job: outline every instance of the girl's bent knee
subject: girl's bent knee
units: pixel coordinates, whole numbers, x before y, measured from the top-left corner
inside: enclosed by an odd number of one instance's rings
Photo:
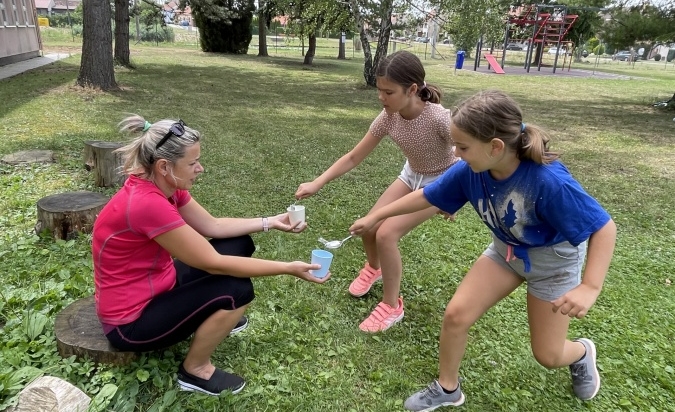
[[[453,329],[468,330],[474,323],[470,317],[466,316],[467,311],[460,307],[451,306],[449,305],[446,309],[444,313],[443,322],[443,328],[449,329]]]
[[[555,352],[546,350],[539,350],[537,351],[533,350],[533,354],[537,362],[542,366],[548,369],[553,369],[561,367],[562,353]]]
[[[397,232],[392,231],[380,228],[377,233],[376,240],[378,245],[383,245],[388,244],[397,245],[401,238],[401,234]]]

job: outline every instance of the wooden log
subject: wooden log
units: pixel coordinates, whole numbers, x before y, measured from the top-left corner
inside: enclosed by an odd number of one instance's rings
[[[83,163],[86,171],[92,171],[94,167],[94,163],[93,144],[104,143],[103,141],[92,140],[90,141],[84,141],[83,159]]]
[[[123,159],[121,154],[114,151],[122,146],[122,143],[99,141],[85,141],[84,157],[85,169],[94,171],[95,185],[99,187],[109,187],[122,185],[126,177],[122,172]]]
[[[97,215],[108,201],[107,197],[101,194],[87,191],[79,191],[75,192],[68,192],[44,197],[37,202],[37,222],[34,230],[38,234],[46,229],[50,231],[55,239],[61,239],[68,240],[76,237],[78,233],[90,233]]]
[[[91,400],[86,394],[76,387],[68,382],[55,377],[44,376],[35,380],[28,385],[19,393],[17,405],[7,410],[7,412],[43,412],[47,411],[62,412],[78,412],[86,411],[91,401]]]
[[[95,310],[95,298],[92,296],[75,301],[58,313],[55,322],[55,335],[59,354],[65,358],[74,355],[80,358],[88,358],[96,362],[118,365],[125,365],[137,358],[136,352],[125,352],[119,351],[112,346],[103,333],[102,327]]]

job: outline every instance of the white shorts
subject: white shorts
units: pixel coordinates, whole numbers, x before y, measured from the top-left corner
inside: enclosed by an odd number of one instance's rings
[[[426,186],[434,181],[439,178],[443,174],[435,175],[425,175],[414,172],[410,167],[409,163],[406,159],[406,162],[398,178],[402,181],[413,191],[417,190]]]

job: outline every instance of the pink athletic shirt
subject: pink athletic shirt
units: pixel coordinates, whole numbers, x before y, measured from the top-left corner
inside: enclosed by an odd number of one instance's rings
[[[370,127],[371,134],[380,139],[387,135],[397,144],[406,157],[413,172],[424,175],[438,175],[444,172],[459,159],[454,156],[453,144],[450,134],[451,112],[440,104],[426,102],[424,109],[416,118],[407,121],[398,113],[388,114],[384,109],[373,122]]]
[[[102,210],[94,223],[92,249],[94,271],[96,307],[98,316],[102,323],[110,325],[123,325],[138,319],[144,308],[153,297],[169,290],[175,285],[176,275],[172,258],[169,253],[152,239],[157,236],[187,224],[177,210],[192,200],[187,190],[177,190],[172,197],[168,198],[150,181],[131,175],[120,190],[115,194]]]

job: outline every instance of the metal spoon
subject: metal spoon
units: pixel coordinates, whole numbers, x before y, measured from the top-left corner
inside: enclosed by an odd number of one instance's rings
[[[343,243],[353,237],[351,235],[342,240],[326,241],[325,240],[326,239],[320,238],[319,241],[324,240],[324,245],[326,248],[331,249],[336,249],[342,246]]]

